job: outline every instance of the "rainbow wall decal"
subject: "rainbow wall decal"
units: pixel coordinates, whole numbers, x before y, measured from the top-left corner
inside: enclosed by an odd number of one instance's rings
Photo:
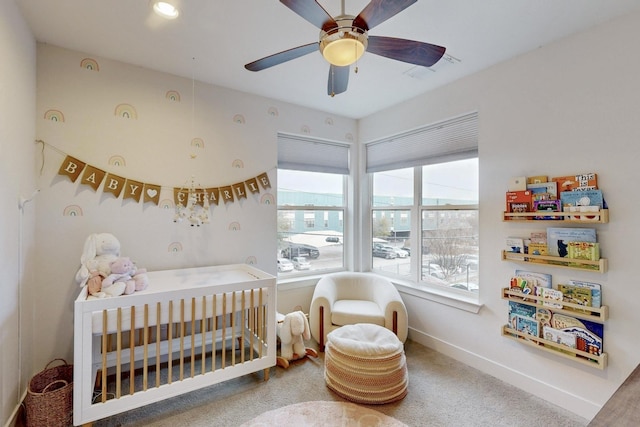
[[[245,124],[245,120],[244,116],[240,114],[235,114],[233,118],[233,122],[237,123],[238,124]]]
[[[191,144],[192,147],[201,149],[204,148],[204,142],[202,138],[199,138],[197,137],[192,139]]]
[[[257,264],[257,260],[255,256],[250,256],[246,258],[245,263],[249,265],[253,265]]]
[[[311,131],[309,126],[308,125],[305,125],[301,126],[301,132],[305,134],[310,134]]]
[[[81,207],[77,205],[70,205],[66,207],[65,207],[63,211],[63,216],[83,216],[83,212]]]
[[[276,117],[279,115],[278,109],[277,108],[272,106],[273,107],[268,108],[267,113],[269,116]]]
[[[114,155],[109,159],[108,164],[114,166],[126,166],[126,163],[125,158],[119,155]]]
[[[159,207],[162,209],[174,209],[175,207],[174,201],[170,199],[164,199],[159,202]]]
[[[128,119],[137,119],[137,113],[135,107],[129,104],[124,103],[116,106],[114,113],[115,115],[116,116]]]
[[[333,118],[328,117],[328,118],[325,119],[325,123],[326,125],[330,125],[330,126],[334,124]]]
[[[168,90],[165,96],[166,98],[167,99],[171,101],[180,102],[181,100],[180,94],[178,91],[174,90]]]
[[[168,247],[168,252],[177,253],[177,252],[181,252],[183,249],[182,244],[179,242],[172,242]]]
[[[229,224],[228,229],[230,231],[240,231],[241,229],[240,223],[234,221]]]
[[[260,199],[260,204],[270,205],[275,204],[275,199],[274,195],[269,193],[266,193],[262,195]]]
[[[44,118],[47,120],[49,120],[57,122],[65,122],[64,114],[61,111],[53,109],[52,109],[45,111]]]
[[[98,62],[94,59],[90,58],[85,58],[81,60],[80,64],[81,68],[92,71],[99,71],[99,66]]]
[[[352,134],[351,133],[347,133],[345,136],[345,139],[348,141],[353,142],[354,138]]]
[[[244,162],[240,159],[235,159],[232,163],[232,167],[235,168],[244,168]]]

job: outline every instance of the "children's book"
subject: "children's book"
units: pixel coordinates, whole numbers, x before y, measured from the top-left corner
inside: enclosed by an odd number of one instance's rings
[[[574,259],[581,259],[595,261],[600,259],[599,247],[599,243],[587,242],[583,242],[570,241],[568,244],[568,257]]]
[[[531,184],[527,184],[527,190],[531,191],[533,201],[534,200],[554,200],[558,199],[558,189],[557,182],[553,181],[551,182],[537,183]],[[536,196],[540,194],[544,194],[547,196],[539,197]]]
[[[504,249],[508,252],[517,253],[524,253],[524,242],[522,238],[512,237],[508,237],[506,240],[506,249]]]
[[[533,208],[534,212],[558,212],[562,211],[561,206],[561,202],[558,200],[535,200]],[[536,220],[560,220],[565,219],[561,216],[543,215],[533,217]]]
[[[527,190],[521,191],[511,191],[506,193],[506,211],[510,213],[519,212],[531,212],[532,207],[532,203],[531,192]],[[511,219],[522,219],[526,220],[526,217],[514,217]]]
[[[547,229],[547,238],[548,254],[552,256],[564,257],[568,257],[568,242],[573,241],[591,242],[596,243],[596,230],[592,228],[557,228],[551,227]]]
[[[558,183],[558,191],[589,190],[593,190],[597,189],[597,174],[593,173],[585,173],[571,176],[553,177],[551,180]]]
[[[516,325],[515,329],[520,332],[536,337],[540,337],[540,325],[538,321],[534,318],[527,317],[518,315],[516,315],[515,318]]]
[[[598,356],[602,354],[603,350],[603,325],[598,323],[582,319],[577,319],[570,316],[563,315],[555,313],[551,320],[551,327],[576,335],[576,349]]]
[[[545,244],[546,246],[547,240],[547,235],[546,231],[541,231],[543,232],[531,232],[530,237],[531,243],[536,244],[536,243],[541,244]]]
[[[532,177],[527,177],[526,182],[528,184],[533,184],[544,183],[548,182],[548,176],[530,176]]]
[[[563,308],[562,302],[563,300],[563,295],[561,291],[552,288],[536,287],[536,295],[543,298],[542,305],[554,308]]]
[[[514,276],[527,280],[528,283],[532,284],[535,289],[535,287],[552,288],[552,274],[534,272],[517,269]]]
[[[592,298],[590,289],[566,284],[558,284],[557,286],[558,290],[562,293],[564,302],[590,307],[592,307]]]
[[[600,308],[602,303],[601,290],[601,285],[597,283],[583,281],[577,280],[569,280],[569,285],[589,289],[591,293],[592,307]]]
[[[604,206],[603,194],[601,190],[587,190],[583,191],[564,191],[560,193],[560,198],[563,210],[566,208],[582,206],[598,206],[601,210]]]
[[[548,326],[543,326],[543,338],[549,341],[552,341],[558,344],[564,345],[571,348],[576,348],[577,342],[577,337],[572,333],[561,330],[555,329]]]

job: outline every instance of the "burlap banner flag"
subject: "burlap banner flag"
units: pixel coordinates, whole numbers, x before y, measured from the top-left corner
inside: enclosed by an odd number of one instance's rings
[[[260,183],[264,189],[268,189],[272,187],[271,186],[267,173],[265,172],[256,177],[258,178],[257,179]]]
[[[112,194],[117,198],[119,197],[125,186],[126,179],[122,177],[109,173],[106,179],[103,187],[103,191]]]
[[[144,183],[137,181],[126,179],[126,181],[124,189],[123,200],[129,198],[133,199],[137,202],[139,202],[141,198],[143,189]]]
[[[85,169],[82,177],[81,184],[87,185],[95,191],[97,191],[105,176],[106,172],[91,165],[87,165]]]
[[[206,189],[208,196],[210,205],[218,205],[219,199],[219,188],[208,188]]]
[[[143,195],[144,193],[143,201],[144,203],[151,202],[155,204],[156,206],[159,205],[161,186],[146,183],[144,184]]]
[[[247,197],[246,194],[246,190],[244,182],[240,182],[232,185],[237,200],[244,199]]]
[[[220,196],[222,200],[226,203],[229,203],[234,201],[234,197],[233,190],[231,186],[227,186],[223,187],[220,187]]]
[[[64,175],[70,178],[71,181],[75,183],[77,179],[80,175],[84,168],[86,164],[83,162],[72,157],[67,155],[65,159],[61,165],[58,174],[60,175]]]
[[[252,178],[244,182],[246,186],[252,194],[256,194],[260,192],[260,190],[258,186],[258,183],[256,178]]]

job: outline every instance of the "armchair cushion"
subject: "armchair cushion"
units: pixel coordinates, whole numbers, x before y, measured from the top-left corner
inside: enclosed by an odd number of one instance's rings
[[[407,311],[399,293],[391,281],[384,277],[373,273],[355,272],[340,272],[326,275],[319,280],[314,290],[309,315],[311,334],[323,350],[327,334],[338,328],[349,324],[368,323],[379,325],[393,331],[401,342],[407,341],[408,328]]]

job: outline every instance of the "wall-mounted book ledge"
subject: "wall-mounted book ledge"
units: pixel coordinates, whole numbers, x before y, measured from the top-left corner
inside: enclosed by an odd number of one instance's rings
[[[561,223],[577,223],[581,224],[598,223],[609,223],[609,209],[602,209],[596,212],[547,212],[543,211],[533,212],[503,212],[503,221],[524,221],[528,220],[543,221],[547,221]]]
[[[503,249],[502,254],[502,260],[515,262],[544,264],[546,266],[552,266],[592,271],[596,272],[605,273],[608,267],[607,259],[603,258],[594,261],[590,260],[569,258],[544,255],[536,255],[505,251]]]

